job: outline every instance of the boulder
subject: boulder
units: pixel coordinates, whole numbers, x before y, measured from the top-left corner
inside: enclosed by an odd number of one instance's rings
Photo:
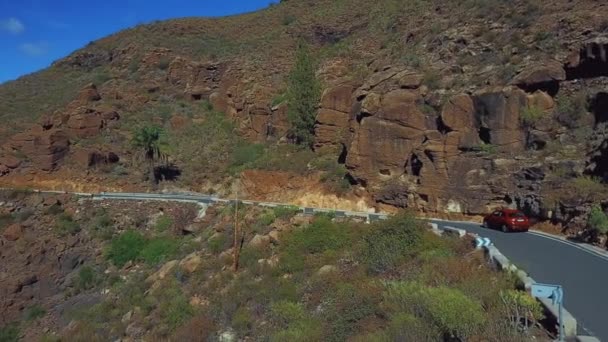
[[[269,236],[256,234],[249,242],[249,246],[256,248],[263,248],[267,247],[270,243],[270,238]]]
[[[3,235],[4,238],[9,241],[15,241],[22,237],[24,231],[23,227],[19,224],[12,224],[4,230]]]
[[[179,266],[185,271],[188,273],[194,273],[202,263],[202,258],[198,255],[195,253],[191,253],[179,262]]]
[[[5,156],[0,157],[0,164],[5,166],[10,169],[14,169],[20,166],[22,161],[15,157],[9,155],[5,155]]]
[[[77,101],[84,104],[91,102],[97,101],[101,100],[101,97],[98,92],[96,85],[92,83],[90,83],[81,89],[77,97]]]
[[[65,156],[69,149],[69,139],[66,132],[55,128],[43,131],[40,126],[34,126],[30,130],[14,135],[7,144],[12,149],[17,150],[24,154],[32,161],[33,165],[39,169],[46,171],[50,171],[56,168],[58,164]]]
[[[104,126],[104,121],[100,112],[87,108],[80,108],[76,113],[71,113],[66,124],[72,135],[81,138],[85,138],[92,137],[98,134]]]
[[[165,278],[172,272],[174,268],[178,265],[179,261],[175,260],[173,260],[166,263],[156,272],[149,276],[146,280],[146,282],[150,283],[154,283]]]
[[[336,266],[330,265],[324,265],[317,271],[317,275],[325,275],[336,272],[338,270]]]
[[[475,115],[475,108],[473,100],[469,95],[462,94],[450,98],[443,108],[441,115],[442,122],[449,129],[457,131],[465,131],[473,129],[477,126]]]
[[[418,89],[422,85],[423,75],[419,73],[407,71],[404,71],[394,76],[398,79],[399,85],[402,89]]]
[[[272,242],[274,244],[278,244],[280,241],[280,232],[277,230],[272,230],[272,231],[268,233],[269,239],[270,237],[270,242]]]
[[[525,68],[515,77],[511,83],[525,89],[540,87],[549,83],[558,82],[566,80],[566,72],[563,67],[562,64],[556,61],[549,61],[544,63],[531,65]]]

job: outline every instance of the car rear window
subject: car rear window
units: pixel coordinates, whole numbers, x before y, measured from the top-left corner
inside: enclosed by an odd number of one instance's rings
[[[525,215],[521,212],[514,212],[516,213],[512,213],[511,212],[510,217],[514,217],[518,218],[521,217],[525,217]]]

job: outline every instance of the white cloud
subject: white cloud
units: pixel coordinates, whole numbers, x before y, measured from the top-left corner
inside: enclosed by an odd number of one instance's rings
[[[35,43],[24,43],[19,46],[20,51],[30,56],[39,56],[43,55],[47,53],[49,49],[49,44],[46,42],[37,42]]]
[[[18,34],[24,31],[25,27],[23,23],[19,20],[15,18],[7,18],[9,19],[0,20],[0,29],[7,31],[13,34]]]

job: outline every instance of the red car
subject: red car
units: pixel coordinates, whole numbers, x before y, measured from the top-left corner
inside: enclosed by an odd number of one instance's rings
[[[504,232],[517,231],[521,232],[525,232],[529,230],[530,226],[529,220],[521,211],[513,209],[497,209],[492,213],[484,217],[483,226],[489,228],[500,228]]]

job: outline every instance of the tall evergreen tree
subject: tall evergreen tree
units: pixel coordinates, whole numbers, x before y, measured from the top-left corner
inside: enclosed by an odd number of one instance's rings
[[[311,147],[314,139],[314,128],[318,106],[321,94],[320,85],[315,73],[315,62],[310,52],[308,45],[304,42],[300,42],[298,48],[296,55],[296,61],[289,75],[289,86],[287,94],[288,104],[288,116],[291,126],[291,135],[297,143],[306,146]]]

